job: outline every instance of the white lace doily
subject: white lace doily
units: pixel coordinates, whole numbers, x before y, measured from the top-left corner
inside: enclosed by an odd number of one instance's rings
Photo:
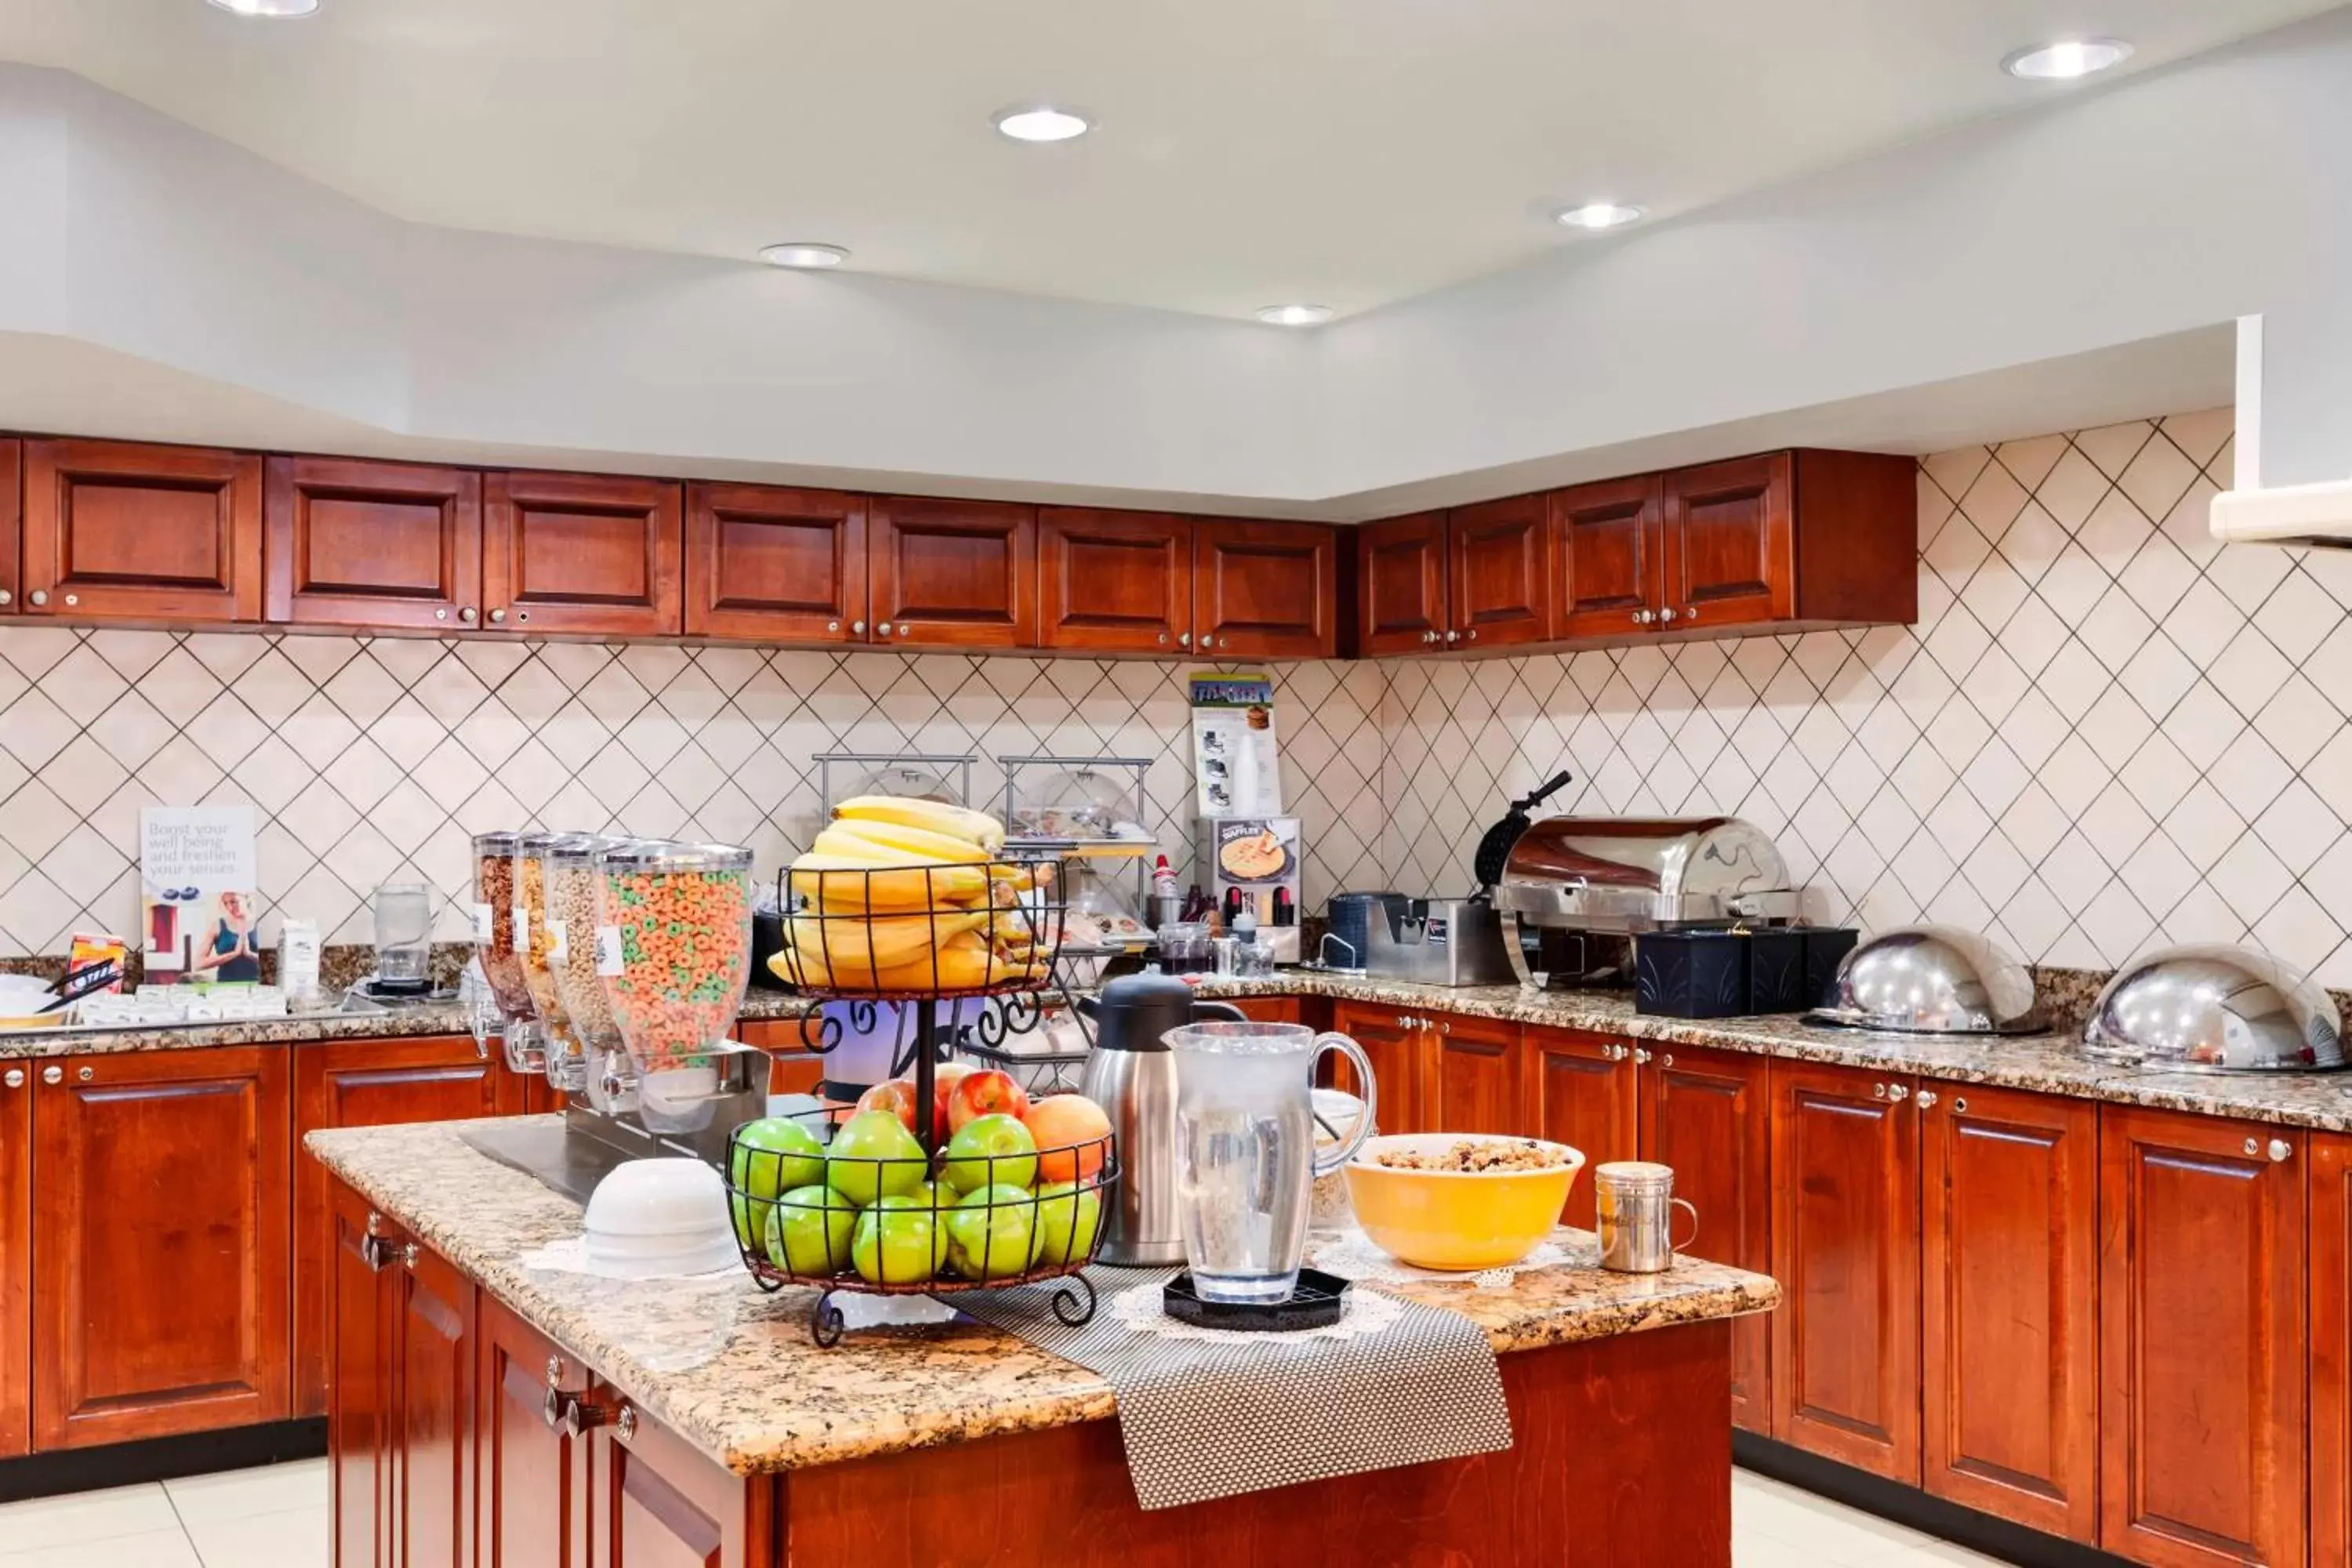
[[[741,1270],[740,1261],[733,1259],[706,1270],[645,1275],[614,1273],[590,1258],[584,1235],[554,1240],[538,1248],[520,1254],[517,1260],[523,1268],[628,1280],[658,1279],[711,1279]]]
[[[1318,1328],[1278,1333],[1255,1332],[1202,1328],[1168,1316],[1164,1309],[1161,1284],[1137,1286],[1112,1295],[1108,1303],[1111,1318],[1125,1327],[1167,1339],[1197,1341],[1215,1343],[1280,1346],[1318,1340],[1347,1340],[1372,1335],[1391,1327],[1403,1313],[1403,1303],[1373,1291],[1350,1291],[1346,1298],[1343,1314],[1337,1322]]]
[[[1567,1264],[1570,1259],[1561,1247],[1551,1242],[1539,1243],[1526,1258],[1508,1265],[1471,1272],[1440,1271],[1406,1264],[1381,1248],[1360,1228],[1349,1228],[1326,1237],[1309,1237],[1308,1260],[1315,1268],[1357,1281],[1466,1283],[1482,1289],[1506,1289],[1518,1273]]]

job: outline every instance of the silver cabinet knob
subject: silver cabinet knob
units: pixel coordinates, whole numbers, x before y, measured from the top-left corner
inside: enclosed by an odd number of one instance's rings
[[[1888,1085],[1886,1099],[1892,1103],[1900,1104],[1909,1098],[1910,1092],[1908,1087],[1899,1084]]]
[[[64,599],[65,606],[70,608],[79,606],[79,595],[68,594]]]
[[[26,1081],[26,1076],[22,1068],[12,1068],[7,1070],[4,1076],[0,1076],[0,1084],[9,1089],[22,1088]]]
[[[1659,1058],[1660,1066],[1669,1068],[1673,1068],[1675,1064],[1675,1058],[1672,1053],[1665,1053]]]
[[[1156,640],[1159,645],[1164,646],[1170,641],[1169,635],[1163,631],[1157,635]]]
[[[2249,1156],[2256,1155],[2259,1152],[2260,1147],[2259,1141],[2252,1136],[2244,1140],[2242,1145],[2242,1152]]]
[[[841,623],[837,618],[827,621],[826,627],[828,633],[839,633]]]
[[[43,590],[33,590],[28,596],[29,602],[36,607],[45,606],[47,603],[47,593]]]
[[[2286,1140],[2274,1138],[2268,1142],[2267,1151],[2269,1159],[2273,1163],[2282,1163],[2289,1159],[2293,1152],[2291,1144]]]
[[[636,1433],[637,1418],[633,1406],[623,1405],[614,1420],[614,1435],[624,1442],[631,1441]]]
[[[1654,613],[1647,609],[1633,611],[1633,619],[1636,625],[1646,626],[1655,623],[1656,617]]]
[[[1470,641],[1475,641],[1477,636],[1477,632],[1475,628],[1472,628],[1465,635],[1465,640]]]
[[[13,592],[0,587],[0,608],[13,604]]]
[[[863,619],[852,621],[851,630],[854,635],[863,636],[866,628],[866,624]]]
[[[1202,635],[1200,639],[1199,645],[1202,649],[1205,650],[1213,648],[1214,645],[1214,639],[1213,636],[1207,635]]]
[[[95,1076],[94,1068],[85,1065],[79,1068],[77,1075],[79,1081],[87,1083],[92,1081]]]
[[[1636,1047],[1633,1053],[1633,1058],[1637,1065],[1647,1065],[1652,1059],[1652,1054],[1647,1048]]]
[[[1425,645],[1436,641],[1436,633],[1433,631],[1424,631],[1420,637],[1421,642]]]
[[[520,610],[515,613],[517,623],[528,623],[530,617],[529,610]]]
[[[888,638],[892,634],[892,624],[887,621],[877,623],[876,631],[880,637]]]
[[[464,624],[472,625],[478,620],[478,613],[475,606],[468,605],[460,608],[459,618]]]
[[[1677,611],[1669,605],[1661,609],[1658,613],[1658,617],[1661,623],[1670,624],[1677,618]]]
[[[1450,1020],[1438,1020],[1435,1026],[1441,1035],[1450,1036]],[[1425,1027],[1428,1021],[1424,1020]]]
[[[383,1215],[378,1212],[371,1211],[367,1216],[364,1230],[366,1235],[371,1237],[381,1235],[384,1223]]]
[[[1180,646],[1190,647],[1192,642],[1192,635],[1188,632],[1179,634],[1177,640]]]
[[[564,1363],[562,1357],[551,1355],[546,1364],[546,1380],[551,1389],[561,1385],[564,1371]]]
[[[1450,644],[1458,640],[1460,634],[1456,630],[1449,629],[1444,633],[1444,641]]]
[[[502,608],[494,608],[489,613],[488,618],[491,624],[503,624],[507,617],[507,611]]]
[[[1698,618],[1698,609],[1695,606],[1685,606],[1682,612],[1683,619],[1687,622],[1696,622]]]
[[[1932,1109],[1938,1100],[1937,1092],[1931,1089],[1921,1089],[1916,1098],[1916,1102],[1923,1110]]]
[[[420,1252],[419,1245],[412,1241],[403,1247],[401,1255],[404,1267],[413,1271],[418,1262]]]
[[[1873,1085],[1874,1100],[1883,1101],[1888,1099],[1888,1087],[1884,1081]]]
[[[59,1066],[52,1065],[44,1068],[42,1072],[42,1081],[46,1084],[54,1085],[63,1082],[63,1070]]]
[[[911,629],[910,624],[902,621],[898,624],[898,634],[902,639],[910,635]]]
[[[434,613],[436,621],[446,621],[447,617],[447,611],[446,607],[436,607]]]

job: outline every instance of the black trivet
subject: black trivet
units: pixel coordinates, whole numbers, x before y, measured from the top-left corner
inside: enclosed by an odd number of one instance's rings
[[[1293,1294],[1283,1301],[1263,1303],[1223,1303],[1201,1300],[1189,1272],[1180,1273],[1163,1287],[1163,1309],[1170,1317],[1198,1327],[1232,1331],[1293,1332],[1325,1327],[1340,1321],[1350,1280],[1311,1268],[1301,1268]]]

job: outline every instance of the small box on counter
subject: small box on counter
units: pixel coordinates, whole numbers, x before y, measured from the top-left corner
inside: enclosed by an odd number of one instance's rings
[[[1838,968],[1845,954],[1856,946],[1859,933],[1856,928],[1803,927],[1804,949],[1804,995],[1800,1006],[1808,1009],[1830,1005]]]
[[[1765,927],[1748,930],[1743,936],[1748,946],[1747,1012],[1757,1015],[1801,1012],[1813,1005],[1807,989],[1807,935],[1801,928]]]
[[[1738,1016],[1748,1010],[1749,944],[1744,935],[1727,931],[1645,931],[1634,937],[1636,1012],[1641,1015],[1691,1018]]]

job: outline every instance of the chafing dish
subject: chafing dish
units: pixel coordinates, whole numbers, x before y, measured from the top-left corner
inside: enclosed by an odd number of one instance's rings
[[[1523,984],[1538,989],[1549,984],[1556,961],[1529,959],[1528,947],[1547,955],[1560,951],[1559,942],[1542,940],[1542,933],[1574,932],[1583,936],[1622,937],[1643,931],[1787,921],[1798,912],[1799,897],[1775,844],[1759,827],[1736,817],[1651,818],[1555,816],[1532,823],[1514,841],[1493,896],[1506,921],[1505,947]],[[1588,961],[1579,966],[1592,973],[1598,969]]]
[[[2161,1070],[2211,1072],[2330,1071],[2346,1066],[2339,1010],[2326,991],[2299,971],[2258,950],[2219,944],[2172,946],[2142,955],[2116,973],[2101,994],[2085,1027],[2083,1048],[2090,1057]]]
[[[1931,1034],[2031,1034],[2047,1028],[2031,972],[2012,956],[1981,935],[1946,926],[1920,925],[1891,929],[1860,943],[1841,961],[1829,1004],[1803,1016],[1808,1023],[1879,1031]]]

